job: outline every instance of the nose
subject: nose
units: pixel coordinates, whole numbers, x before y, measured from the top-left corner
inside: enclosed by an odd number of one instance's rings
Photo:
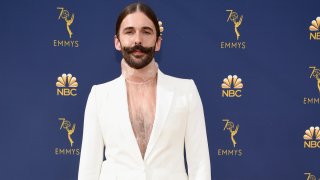
[[[140,44],[141,46],[142,42],[142,41],[140,33],[139,32],[135,34],[135,38],[134,39],[135,45]]]

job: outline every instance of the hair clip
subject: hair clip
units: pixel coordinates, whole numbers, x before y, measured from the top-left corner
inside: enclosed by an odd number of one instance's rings
[[[158,21],[160,33],[160,36],[162,36],[162,32],[164,31],[164,28],[162,24],[162,21]]]

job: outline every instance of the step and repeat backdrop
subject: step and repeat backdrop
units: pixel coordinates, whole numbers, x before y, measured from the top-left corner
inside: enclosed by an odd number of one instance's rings
[[[162,46],[160,52],[156,54],[156,60],[164,73],[177,77],[193,79],[198,87],[204,107],[212,170],[212,180],[278,180],[282,179],[301,180],[320,180],[320,110],[320,4],[320,0],[300,1],[209,0],[191,1],[144,1],[154,9],[164,28]],[[1,1],[0,12],[1,17],[0,34],[0,72],[1,80],[0,97],[0,142],[0,180],[76,180],[81,149],[84,108],[92,85],[107,82],[119,76],[121,72],[120,66],[121,54],[114,49],[115,22],[120,11],[132,1],[102,0],[86,1],[66,0],[41,1],[39,0]]]

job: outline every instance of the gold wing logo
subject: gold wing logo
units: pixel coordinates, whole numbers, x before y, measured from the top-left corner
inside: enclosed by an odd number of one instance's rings
[[[307,180],[317,180],[316,176],[310,173],[303,173],[307,176]]]
[[[310,27],[309,25],[309,30],[312,31],[319,31],[320,29],[319,30],[320,26],[320,17],[317,17],[316,20],[312,20]]]
[[[304,140],[311,140],[315,139],[316,140],[320,140],[320,134],[319,127],[310,127],[310,128],[306,130],[304,136],[303,135]]]
[[[72,14],[70,14],[68,10],[66,10],[62,7],[57,7],[57,9],[61,11],[60,12],[58,19],[64,19],[66,23],[66,28],[70,38],[71,40],[73,33],[70,28],[70,27],[74,20],[74,14],[70,15]],[[71,15],[71,17],[69,16]]]
[[[62,128],[65,129],[67,132],[68,139],[72,148],[72,145],[73,147],[74,142],[72,138],[71,137],[72,134],[74,133],[76,124],[73,124],[71,129],[70,130],[71,125],[70,121],[69,121],[64,118],[59,118],[59,120],[63,121],[61,122],[60,131]]]
[[[76,77],[72,77],[72,74],[68,73],[70,74],[62,74],[62,76],[60,77],[58,77],[56,84],[57,87],[66,87],[68,84],[68,87],[78,87],[78,83],[75,81],[77,81]]]
[[[239,19],[238,13],[233,11],[234,10],[225,10],[230,13],[229,14],[227,21],[228,23],[228,21],[232,21],[234,24],[234,29],[237,39],[238,40],[239,40],[240,34],[238,30],[238,28],[242,23],[243,19],[243,15],[239,16],[241,17]]]
[[[240,77],[239,79],[237,75],[229,75],[226,79],[225,77],[221,86],[224,89],[228,89],[232,88],[237,89],[242,89],[243,87],[242,79]]]
[[[239,128],[239,124],[235,127],[234,128],[234,123],[227,119],[223,119],[223,120],[225,123],[224,131],[227,130],[229,130],[230,134],[230,137],[234,147],[235,147],[237,143],[235,139],[234,140],[234,136],[238,133]]]
[[[308,68],[312,69],[312,74],[311,72],[310,78],[314,77],[317,81],[317,86],[320,93],[320,69],[318,69],[314,66],[312,66]]]

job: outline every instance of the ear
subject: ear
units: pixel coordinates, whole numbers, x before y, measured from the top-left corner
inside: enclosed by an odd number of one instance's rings
[[[161,46],[162,38],[163,37],[159,36],[156,43],[155,47],[155,51],[159,51]]]
[[[115,49],[119,51],[121,51],[121,45],[120,41],[117,36],[116,34],[114,37],[114,39]]]

